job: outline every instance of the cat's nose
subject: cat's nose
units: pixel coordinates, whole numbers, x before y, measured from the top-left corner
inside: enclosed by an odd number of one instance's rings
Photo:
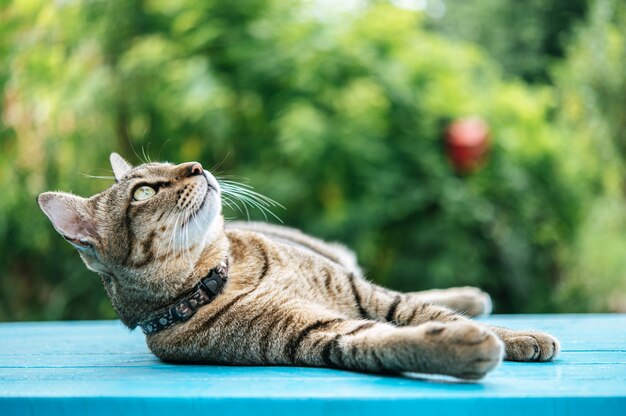
[[[202,175],[204,171],[203,172],[203,168],[201,164],[197,162],[192,162],[192,163],[188,168],[188,176],[193,176]]]

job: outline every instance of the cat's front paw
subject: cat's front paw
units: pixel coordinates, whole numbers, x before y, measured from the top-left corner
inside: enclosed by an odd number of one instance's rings
[[[554,337],[545,333],[530,331],[511,331],[501,338],[505,345],[505,360],[512,361],[549,361],[555,358],[558,354],[560,350],[560,345],[558,340]]]
[[[503,354],[503,343],[491,330],[468,322],[438,323],[431,322],[420,326],[429,341],[438,344],[436,348],[439,355],[439,363],[441,367],[438,372],[454,376],[458,378],[476,380],[484,377],[488,372],[492,370],[501,362]]]

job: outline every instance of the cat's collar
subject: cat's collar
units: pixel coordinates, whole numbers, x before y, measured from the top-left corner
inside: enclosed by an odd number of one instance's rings
[[[210,270],[205,277],[201,279],[199,283],[195,285],[190,294],[176,302],[165,311],[139,323],[138,325],[146,335],[154,334],[160,331],[178,323],[185,322],[195,314],[199,308],[213,301],[221,291],[227,280],[228,274],[228,262]]]

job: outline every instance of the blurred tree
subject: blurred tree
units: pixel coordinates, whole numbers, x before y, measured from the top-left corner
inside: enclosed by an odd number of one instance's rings
[[[131,158],[133,152],[178,162],[193,160],[221,163],[221,171],[246,177],[257,189],[284,204],[288,211],[277,213],[289,224],[325,238],[341,240],[356,249],[371,279],[402,290],[472,284],[494,293],[499,311],[550,311],[557,307],[549,295],[559,283],[580,218],[580,197],[573,174],[564,168],[561,152],[566,138],[550,121],[555,97],[551,89],[502,80],[498,67],[479,49],[469,44],[452,42],[424,29],[424,14],[376,2],[344,12],[318,11],[315,3],[249,0],[228,3],[220,1],[111,0],[106,2],[12,2],[3,11],[5,62],[0,167],[0,269],[4,273],[0,298],[0,319],[46,319],[112,317],[112,312],[97,279],[81,265],[78,256],[56,236],[33,200],[42,190],[63,189],[89,196],[109,184],[83,178],[80,173],[108,176],[107,153],[116,149]],[[440,134],[451,119],[469,115],[480,115],[491,125],[494,139],[490,165],[471,177],[458,176],[445,160]]]
[[[521,77],[530,82],[548,82],[550,73],[549,69],[551,65],[564,56],[566,44],[575,26],[585,18],[588,7],[588,0],[444,0],[429,0],[429,3],[443,3],[446,13],[429,20],[429,26],[449,37],[466,42],[475,42],[485,49],[502,67],[505,73]]]
[[[571,258],[568,274],[569,278],[564,280],[560,288],[561,303],[570,310],[602,310],[626,311],[626,221],[626,72],[623,67],[626,60],[626,3],[618,0],[596,0],[591,2],[590,14],[586,24],[577,30],[575,38],[567,49],[567,60],[554,69],[559,101],[559,118],[561,129],[569,136],[569,144],[563,157],[570,172],[578,172],[578,185],[589,196],[586,201],[586,216],[575,244],[576,255]]]

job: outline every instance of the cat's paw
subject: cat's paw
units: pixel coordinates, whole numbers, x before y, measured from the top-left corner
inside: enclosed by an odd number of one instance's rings
[[[453,301],[458,305],[454,308],[471,316],[478,316],[491,314],[493,307],[492,301],[489,294],[475,287],[463,287],[459,288],[453,288],[456,299]]]
[[[457,311],[462,312],[470,316],[474,316],[489,315],[492,311],[492,301],[490,295],[476,287],[465,286],[467,287],[462,287],[445,289],[437,292],[432,300],[435,303],[439,303],[449,307]]]
[[[466,322],[438,323],[433,322],[420,325],[427,340],[437,345],[438,356],[436,360],[442,366],[437,372],[454,376],[458,378],[475,380],[482,378],[502,361],[504,347],[502,341],[490,330],[472,323]]]
[[[545,333],[530,331],[511,331],[501,338],[505,345],[505,360],[514,361],[549,361],[555,358],[558,354],[560,350],[560,345],[558,340],[554,337]]]

